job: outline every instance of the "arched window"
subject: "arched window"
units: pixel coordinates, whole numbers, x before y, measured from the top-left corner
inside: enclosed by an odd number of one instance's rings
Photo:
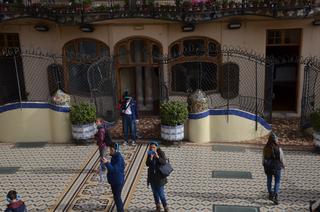
[[[229,62],[222,65],[221,78],[221,96],[226,99],[232,99],[238,96],[239,94],[239,66],[235,63]]]
[[[147,39],[143,38],[131,38],[119,42],[116,46],[115,49],[116,57],[116,61],[118,65],[123,66],[135,64],[143,64],[147,65],[154,64],[158,63],[157,58],[161,55],[162,49],[158,43],[152,40]]]
[[[90,91],[87,77],[87,73],[88,69],[92,63],[96,61],[100,58],[105,56],[109,56],[110,52],[109,47],[105,44],[99,41],[94,39],[85,38],[83,39],[77,39],[70,41],[64,45],[63,50],[63,57],[66,77],[65,78],[65,85],[67,85],[67,91],[72,94],[76,94],[81,95],[88,96],[90,95]]]
[[[186,93],[198,89],[209,92],[213,92],[218,90],[218,70],[221,59],[221,55],[219,54],[221,47],[219,43],[211,39],[203,37],[192,37],[178,40],[172,43],[169,48],[170,56],[173,60],[169,65],[170,69],[171,89],[172,92]]]

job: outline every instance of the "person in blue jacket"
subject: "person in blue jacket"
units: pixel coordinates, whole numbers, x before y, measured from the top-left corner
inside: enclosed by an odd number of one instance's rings
[[[108,182],[111,186],[112,191],[114,200],[117,208],[117,212],[123,212],[124,208],[123,203],[121,198],[121,194],[124,183],[124,175],[125,163],[123,157],[119,151],[119,146],[117,143],[113,143],[110,145],[110,149],[111,161],[109,161],[105,158],[102,159],[102,160],[108,171],[107,174],[107,178]]]
[[[6,208],[5,212],[27,212],[27,209],[24,203],[20,198],[16,191],[12,190],[10,191],[9,191],[6,197],[9,204],[7,206],[7,210]]]
[[[125,92],[123,96],[124,97],[124,101],[122,102],[120,107],[121,111],[122,118],[123,122],[123,128],[124,138],[125,140],[124,145],[127,145],[128,143],[128,139],[129,131],[130,131],[132,138],[132,145],[135,145],[136,143],[136,137],[137,131],[136,124],[138,121],[138,113],[137,104],[133,97],[129,96],[128,92]]]

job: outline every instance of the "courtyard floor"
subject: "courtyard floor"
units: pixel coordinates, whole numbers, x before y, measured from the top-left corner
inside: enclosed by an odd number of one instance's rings
[[[169,182],[166,186],[166,190],[171,211],[213,211],[214,205],[252,206],[258,208],[262,211],[308,211],[308,201],[320,198],[320,170],[320,154],[313,153],[312,147],[299,150],[301,148],[284,147],[285,160],[286,166],[283,176],[280,198],[280,203],[277,207],[267,200],[266,180],[261,163],[261,157],[262,145],[234,144],[219,144],[197,145],[185,143],[180,146],[172,146],[162,147],[174,168],[172,175],[168,178]],[[99,162],[97,147],[93,144],[87,146],[67,145],[22,146],[10,144],[0,144],[0,187],[2,194],[0,198],[0,210],[4,210],[6,204],[5,199],[6,192],[12,189],[17,190],[22,197],[30,211],[113,211],[114,205],[109,185],[105,182],[99,182],[99,176],[97,172]],[[128,211],[152,211],[154,207],[151,190],[147,186],[146,179],[147,169],[145,165],[145,159],[147,147],[140,141],[138,146],[121,147],[121,151],[125,157],[126,163],[126,180],[122,195]],[[249,179],[223,178],[213,178],[214,171],[242,171],[249,175]]]

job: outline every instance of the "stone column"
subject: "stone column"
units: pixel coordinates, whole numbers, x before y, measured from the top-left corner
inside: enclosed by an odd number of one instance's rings
[[[150,67],[146,67],[145,70],[145,91],[146,105],[146,109],[149,110],[153,110],[153,94],[152,77],[152,68]]]
[[[136,99],[138,107],[139,110],[143,110],[144,109],[143,100],[144,100],[143,97],[143,91],[142,74],[142,67],[140,66],[136,66],[135,70],[136,78]]]

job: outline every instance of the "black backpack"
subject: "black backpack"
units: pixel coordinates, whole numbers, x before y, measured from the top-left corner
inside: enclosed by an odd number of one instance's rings
[[[264,170],[265,174],[270,175],[275,175],[277,171],[278,167],[278,162],[280,159],[280,152],[278,148],[276,148],[272,147],[272,156],[271,158],[267,158],[263,160],[263,162]]]

